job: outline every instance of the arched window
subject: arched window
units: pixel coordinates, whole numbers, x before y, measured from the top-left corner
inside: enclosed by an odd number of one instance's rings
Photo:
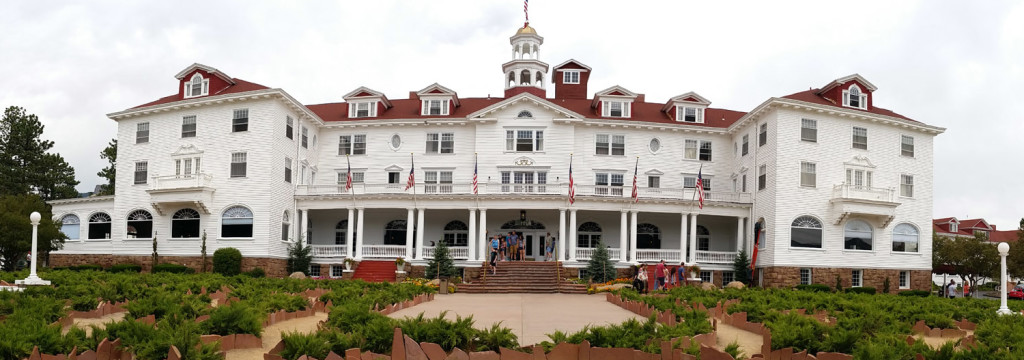
[[[200,74],[196,73],[191,79],[190,88],[191,86],[191,92],[192,96],[196,96],[203,95],[203,79]]]
[[[802,216],[795,219],[791,226],[791,247],[822,248],[822,240],[823,236],[822,227],[822,223],[816,218],[809,216]]]
[[[530,44],[524,44],[522,47],[522,52],[521,50],[522,58],[526,59],[530,58],[530,54],[532,53]]]
[[[88,239],[109,239],[111,231],[111,218],[108,214],[101,212],[93,214],[89,219],[88,230]]]
[[[892,239],[892,251],[897,252],[918,252],[919,234],[917,228],[910,224],[906,223],[902,223],[894,227]]]
[[[443,241],[449,246],[468,246],[468,236],[469,230],[467,225],[461,221],[455,220],[445,225],[443,233]]]
[[[221,238],[251,238],[253,234],[253,214],[251,210],[243,206],[234,206],[225,210],[222,215]]]
[[[281,241],[289,241],[290,229],[290,215],[288,210],[284,210],[282,217],[282,222]]]
[[[406,245],[407,227],[407,220],[394,220],[386,223],[384,242],[385,245]]]
[[[637,225],[637,249],[661,249],[661,244],[660,229],[655,225],[647,223],[642,223]]]
[[[515,73],[513,72],[509,72],[508,77],[509,88],[510,87],[515,86]]]
[[[80,237],[80,220],[78,216],[73,214],[69,214],[61,217],[61,226],[60,231],[66,235],[69,240],[78,240]]]
[[[530,83],[531,78],[529,70],[523,70],[521,71],[520,76],[520,84],[523,85],[529,85]]]
[[[855,219],[847,222],[844,229],[844,237],[845,243],[844,248],[854,250],[872,250],[873,229],[867,222]]]
[[[580,248],[595,248],[601,245],[602,228],[596,222],[585,222],[578,227],[577,234],[577,246]]]
[[[855,84],[848,88],[848,90],[844,91],[844,105],[857,108],[866,109],[866,94],[863,94],[860,88]]]
[[[171,226],[171,238],[200,238],[200,214],[195,209],[185,208],[177,211],[172,215]]]
[[[543,73],[541,72],[537,72],[536,75],[535,84],[539,86],[543,85],[544,77]]]
[[[142,210],[135,210],[127,216],[127,238],[131,239],[134,238],[147,239],[153,237],[153,231],[152,216],[148,211]]]
[[[527,110],[523,110],[518,113],[517,118],[533,118],[533,116],[531,112]]]
[[[708,229],[702,225],[696,225],[697,243],[697,251],[710,251],[710,233]]]

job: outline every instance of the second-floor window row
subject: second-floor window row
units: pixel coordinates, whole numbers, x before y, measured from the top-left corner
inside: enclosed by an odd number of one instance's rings
[[[523,152],[532,152],[543,151],[544,147],[544,131],[540,130],[506,130],[506,151]]]
[[[598,134],[596,137],[596,155],[624,155],[625,151],[625,135],[618,135]]]
[[[359,155],[366,154],[366,134],[360,134],[358,135],[343,135],[339,137],[339,146],[338,155]]]
[[[449,154],[454,152],[454,133],[427,133],[426,150],[427,153],[444,154]]]

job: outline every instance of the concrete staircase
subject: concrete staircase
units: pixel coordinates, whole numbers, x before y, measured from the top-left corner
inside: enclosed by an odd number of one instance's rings
[[[586,285],[567,283],[558,278],[559,273],[564,279],[566,272],[559,263],[553,262],[525,261],[511,261],[507,262],[499,262],[495,274],[490,274],[491,268],[486,262],[481,269],[481,275],[477,278],[467,280],[473,283],[459,284],[458,291],[464,293],[566,293],[585,294],[587,290]]]
[[[353,275],[353,279],[361,279],[370,282],[396,282],[396,266],[394,261],[371,261],[365,260],[360,262],[359,262]]]

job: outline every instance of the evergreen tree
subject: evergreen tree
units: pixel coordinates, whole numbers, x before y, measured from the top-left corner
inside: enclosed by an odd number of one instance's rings
[[[117,138],[110,140],[107,147],[102,150],[100,154],[101,159],[106,159],[109,164],[96,174],[107,180],[107,184],[100,185],[100,189],[95,195],[113,195],[115,190],[116,165],[117,145]]]
[[[31,250],[31,242],[32,226],[29,219],[31,212],[36,211],[41,214],[41,220],[38,229],[38,260],[44,259],[43,255],[61,248],[64,240],[68,238],[60,231],[58,226],[52,219],[52,214],[47,206],[39,196],[32,194],[25,194],[21,195],[8,195],[0,196],[0,257],[4,271],[14,271],[20,259],[25,259]]]
[[[37,190],[40,196],[45,200],[65,199],[78,197],[78,192],[74,187],[80,183],[75,180],[75,173],[73,168],[58,154],[53,154],[47,153],[44,156],[40,165],[40,173],[37,174],[42,178],[38,183]]]
[[[311,251],[313,247],[305,246],[304,241],[297,241],[289,247],[288,257],[286,267],[289,274],[296,272],[301,272],[308,275],[310,265],[313,257]]]
[[[443,241],[439,241],[436,247],[435,246],[433,258],[429,260],[425,276],[429,279],[433,279],[439,276],[445,276],[450,278],[457,275],[457,271],[454,265],[454,261],[450,254],[447,244]]]
[[[615,279],[616,271],[614,267],[614,263],[610,260],[609,253],[605,245],[602,244],[595,248],[586,268],[586,274],[594,283],[603,283]]]
[[[53,146],[53,141],[40,139],[44,128],[35,115],[29,114],[22,108],[13,106],[6,109],[0,124],[0,194],[15,195],[34,193],[40,194],[44,200],[77,197],[77,192],[73,189],[78,183],[74,177],[74,169],[58,154],[47,153]]]
[[[750,260],[747,255],[744,248],[737,255],[734,260],[733,266],[734,274],[734,280],[742,283],[749,286],[750,278]]]

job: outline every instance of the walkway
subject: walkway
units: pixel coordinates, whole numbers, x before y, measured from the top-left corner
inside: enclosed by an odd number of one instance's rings
[[[498,322],[504,327],[510,328],[518,337],[521,345],[530,345],[548,340],[547,334],[560,330],[567,333],[579,331],[589,324],[596,325],[618,324],[631,318],[642,321],[647,320],[606,302],[605,295],[549,294],[460,294],[436,295],[435,300],[393,313],[389,317],[400,318],[415,316],[422,312],[427,317],[437,317],[443,310],[448,310],[447,318],[454,320],[456,316],[473,316],[475,328],[485,329]]]

